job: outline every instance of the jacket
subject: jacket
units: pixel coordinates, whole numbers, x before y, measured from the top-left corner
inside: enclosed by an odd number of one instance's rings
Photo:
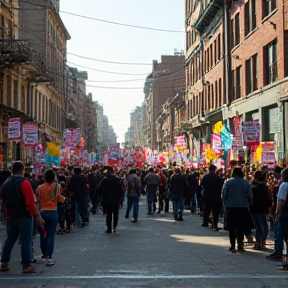
[[[69,183],[69,187],[70,189],[74,194],[74,196],[76,200],[80,200],[86,197],[88,197],[87,185],[88,183],[87,179],[84,175],[80,174],[74,174],[71,178]]]
[[[160,182],[160,180],[158,176],[153,172],[149,172],[146,176],[144,180],[144,181],[147,186],[152,185],[157,185],[157,187],[159,186]]]
[[[25,201],[26,199],[23,193],[22,188],[22,183],[24,182],[31,187],[30,195],[30,205],[35,207],[32,208],[37,211],[34,201],[34,198],[31,198],[31,196],[34,197],[33,191],[30,182],[23,177],[19,176],[12,176],[2,185],[2,200],[4,207],[4,209],[7,219],[11,219],[26,216],[30,216],[31,218],[31,214],[27,209],[26,203]],[[36,215],[36,212],[31,213],[35,215]]]
[[[253,214],[263,214],[268,213],[269,203],[269,190],[267,186],[263,183],[254,183],[256,184],[252,187],[253,201],[253,202],[250,209],[250,213]]]
[[[226,208],[227,207],[247,207],[248,209],[249,203],[250,203],[253,196],[252,195],[251,187],[248,181],[242,178],[236,177],[232,178],[225,182],[225,183],[222,190],[222,198],[225,203]]]
[[[116,176],[108,174],[108,175],[104,177],[100,183],[99,190],[99,194],[101,197],[102,203],[106,205],[117,205],[121,203],[122,193],[122,189],[121,180],[116,177]]]
[[[217,201],[221,199],[221,193],[224,182],[224,179],[212,172],[211,172],[203,176],[200,184],[203,188],[204,190],[203,197],[203,201]]]
[[[172,197],[177,196],[182,196],[182,197],[186,195],[187,189],[188,187],[185,181],[185,179],[183,175],[177,174],[172,176],[171,175],[170,183],[170,187],[171,195]]]

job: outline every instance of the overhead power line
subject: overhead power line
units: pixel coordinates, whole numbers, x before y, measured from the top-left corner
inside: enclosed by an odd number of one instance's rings
[[[147,76],[149,73],[142,74],[132,73],[117,72],[102,70],[97,69],[76,64],[69,61],[66,62],[68,63],[82,68],[86,68],[85,69],[99,72],[113,74],[122,75],[143,76]]]
[[[91,58],[84,56],[79,55],[68,52],[67,53],[67,54],[75,56],[79,58],[86,59],[99,62],[115,64],[130,65],[151,65],[154,63],[133,63],[117,62],[111,61],[98,59],[92,58]]]
[[[87,16],[74,13],[60,10],[60,12],[65,14],[73,16],[91,20],[101,22],[110,24],[115,25],[133,28],[142,29],[148,30],[161,32],[176,33],[180,33],[184,34],[186,32],[184,31],[175,30],[169,29],[163,29],[151,27],[147,27],[143,26],[129,24],[111,21],[97,18]],[[47,10],[47,6],[30,2],[31,1],[19,0],[19,2],[21,2],[33,5],[39,7],[46,8]],[[20,10],[22,9],[16,8],[14,8]]]
[[[59,11],[62,13],[79,17],[91,20],[102,22],[110,24],[117,25],[134,28],[149,30],[164,32],[175,33],[185,33],[185,31],[173,30],[168,29],[164,29],[149,27],[139,26],[137,25],[127,24],[116,22],[100,19],[87,16],[85,16],[69,12],[63,11]]]

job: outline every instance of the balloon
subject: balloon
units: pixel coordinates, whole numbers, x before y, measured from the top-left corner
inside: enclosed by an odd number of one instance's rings
[[[213,133],[216,134],[220,134],[222,132],[223,126],[223,125],[222,121],[220,121],[216,123],[213,128]]]
[[[54,157],[60,157],[61,155],[61,153],[60,146],[54,142],[47,142],[47,146],[46,151],[49,156]]]

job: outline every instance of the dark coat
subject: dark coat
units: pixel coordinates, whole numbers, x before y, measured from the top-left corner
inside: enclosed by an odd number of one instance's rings
[[[268,186],[263,183],[255,183],[252,188],[253,200],[252,205],[250,211],[251,214],[263,214],[268,213],[269,204],[270,202],[269,198],[270,198]]]
[[[80,200],[86,197],[88,197],[88,191],[87,186],[88,182],[86,177],[84,175],[80,174],[74,174],[71,178],[69,184],[69,190],[73,192],[75,199],[76,200]]]
[[[99,194],[101,198],[102,203],[106,206],[120,204],[122,200],[122,189],[121,180],[116,177],[116,176],[108,174],[108,175],[104,177],[100,183],[99,190]]]
[[[223,187],[224,181],[224,179],[212,172],[211,172],[203,176],[201,181],[201,185],[204,189],[203,198],[204,201],[217,201],[221,199],[221,192]]]
[[[179,174],[178,174],[171,176],[170,183],[171,197],[178,196],[182,196],[182,197],[186,195],[188,186],[187,185],[186,181],[184,176]]]

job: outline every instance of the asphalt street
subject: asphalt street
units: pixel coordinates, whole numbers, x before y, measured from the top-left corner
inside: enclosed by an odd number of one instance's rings
[[[89,226],[82,228],[75,227],[73,233],[64,235],[56,235],[54,258],[57,263],[52,267],[46,267],[44,263],[35,265],[39,273],[35,275],[23,275],[20,262],[20,245],[15,246],[12,256],[10,272],[0,272],[0,288],[41,287],[49,288],[108,287],[114,288],[127,287],[151,288],[162,287],[184,288],[189,287],[259,287],[263,288],[274,287],[288,287],[288,272],[278,271],[276,266],[281,263],[264,259],[270,251],[253,251],[249,245],[243,254],[233,254],[228,251],[229,243],[227,231],[214,232],[208,228],[201,227],[201,218],[186,211],[183,222],[174,222],[172,212],[146,216],[146,201],[142,198],[140,208],[138,224],[131,223],[131,219],[124,219],[125,210],[121,210],[117,233],[106,234],[105,217],[101,214],[91,215]],[[0,246],[5,239],[5,226],[0,224]],[[39,236],[35,236],[35,254],[40,256],[39,241]]]

